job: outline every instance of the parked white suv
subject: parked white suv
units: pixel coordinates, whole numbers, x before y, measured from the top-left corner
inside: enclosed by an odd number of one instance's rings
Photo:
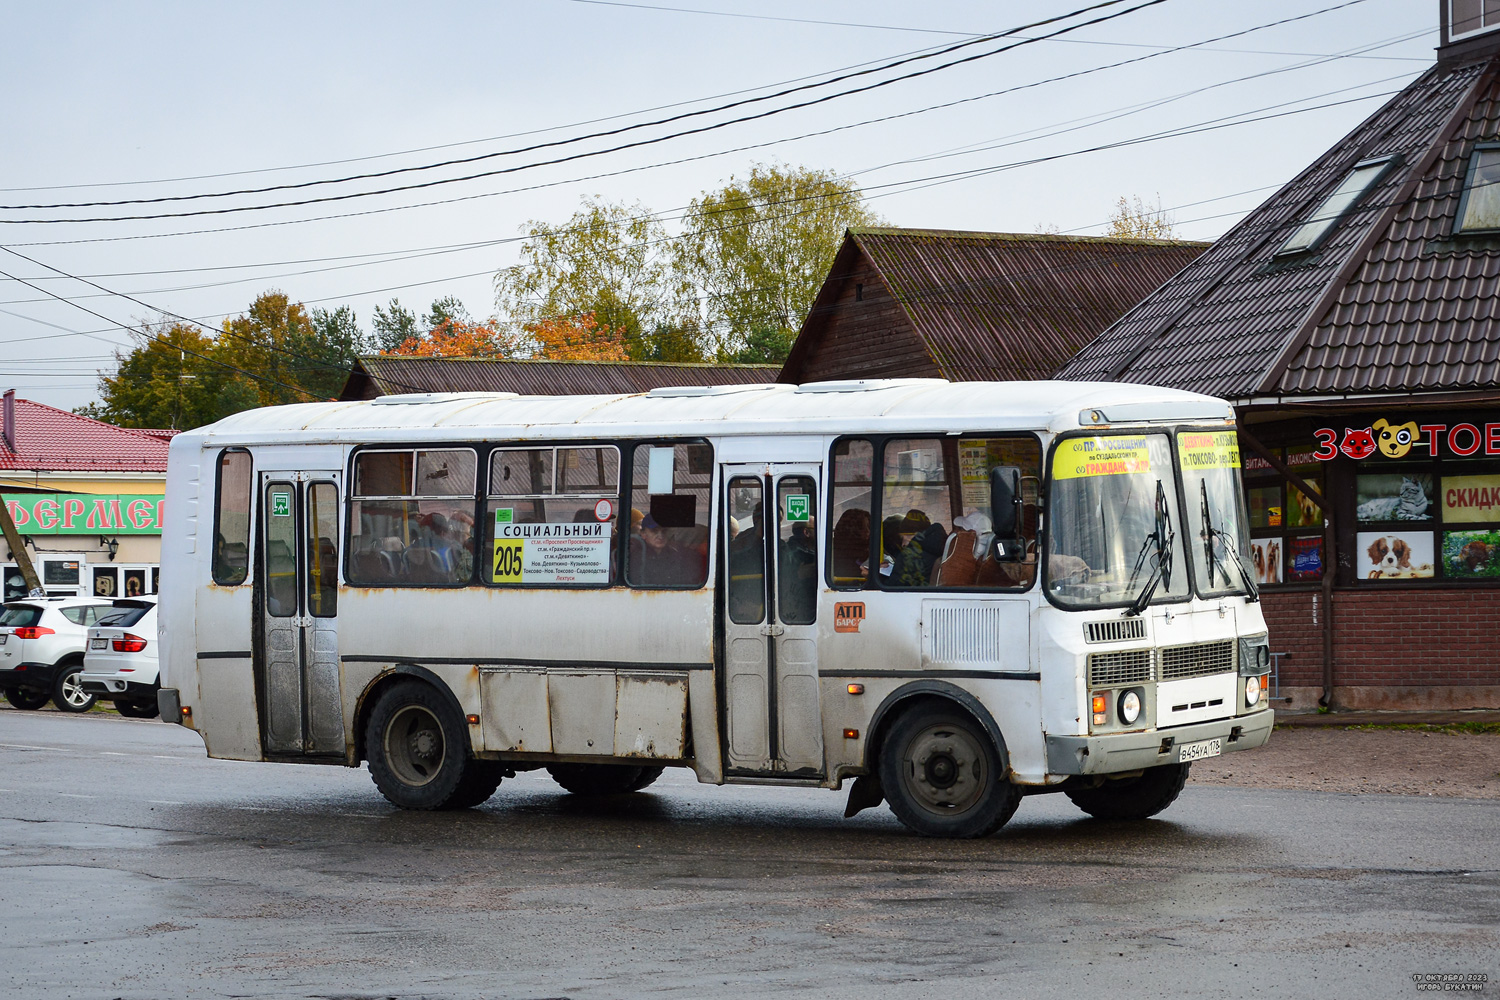
[[[80,677],[83,688],[90,696],[112,700],[120,715],[137,718],[152,718],[158,715],[159,670],[155,597],[116,599],[111,608],[100,609],[97,623],[88,630],[88,642],[84,658],[84,669]]]
[[[103,613],[111,611],[111,602],[89,598],[70,597],[29,599],[7,603],[0,610],[0,690],[16,709],[39,709],[51,698],[59,709],[66,712],[85,712],[94,705],[96,698],[82,689],[78,677],[82,670],[87,631]]]

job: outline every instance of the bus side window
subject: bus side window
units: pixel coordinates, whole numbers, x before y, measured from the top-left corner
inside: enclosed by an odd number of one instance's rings
[[[860,589],[869,582],[871,557],[871,508],[874,449],[867,439],[845,439],[835,443],[832,450],[832,504],[830,509],[829,584],[837,589]]]
[[[252,487],[250,452],[227,450],[220,454],[217,470],[217,490],[212,572],[214,583],[225,586],[234,586],[244,583],[248,574]]]
[[[710,444],[669,444],[665,445],[639,445],[633,450],[630,531],[627,547],[627,580],[633,588],[696,588],[704,585],[708,576],[710,490],[713,471],[713,454]]]
[[[348,522],[349,544],[348,583],[367,586],[450,586],[466,584],[472,580],[474,561],[474,513],[477,458],[472,448],[453,448],[437,450],[363,451],[355,456],[354,487]]]

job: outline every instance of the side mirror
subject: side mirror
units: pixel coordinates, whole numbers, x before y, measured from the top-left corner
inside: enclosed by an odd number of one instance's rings
[[[1022,503],[1020,492],[1021,471],[1018,467],[1001,466],[990,469],[990,508],[995,540],[994,556],[999,561],[1018,561],[1024,558],[1024,542],[1019,536]]]

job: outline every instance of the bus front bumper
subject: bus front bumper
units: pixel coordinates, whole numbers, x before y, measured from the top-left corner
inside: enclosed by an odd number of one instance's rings
[[[1274,722],[1274,710],[1266,709],[1249,715],[1163,730],[1088,736],[1046,736],[1048,771],[1053,774],[1076,775],[1111,774],[1176,763],[1218,755],[1210,752],[1214,746],[1210,741],[1216,741],[1219,754],[1259,747],[1268,741]]]

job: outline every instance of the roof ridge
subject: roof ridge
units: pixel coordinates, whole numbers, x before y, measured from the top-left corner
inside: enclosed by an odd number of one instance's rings
[[[360,362],[368,361],[473,362],[496,364],[537,364],[593,366],[614,366],[757,369],[782,367],[774,364],[724,363],[707,361],[703,362],[677,362],[646,360],[597,360],[530,358],[511,358],[484,356],[424,356],[376,354],[356,356]]]
[[[1030,241],[1158,246],[1210,246],[1212,241],[1083,235],[1052,233],[1029,233],[953,230],[894,227],[850,227],[848,231],[852,236],[893,236],[1006,241]]]

